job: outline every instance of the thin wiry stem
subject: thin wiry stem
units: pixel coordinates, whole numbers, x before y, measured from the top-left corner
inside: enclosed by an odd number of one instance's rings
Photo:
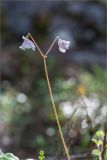
[[[88,113],[87,106],[81,93],[79,89],[79,92],[78,92],[82,101],[86,111],[86,114],[88,122],[90,125],[89,131],[91,138],[92,136],[92,122],[90,117]],[[91,152],[92,144],[90,142],[90,149],[88,157],[89,159],[89,160],[93,159],[91,157]]]
[[[27,34],[30,36],[30,37],[32,41],[33,41],[41,55],[44,61],[44,66],[46,78],[48,86],[49,91],[52,104],[53,109],[55,116],[59,132],[62,142],[63,146],[64,146],[65,152],[67,156],[68,160],[70,160],[70,156],[65,142],[61,127],[60,122],[58,116],[58,115],[55,104],[52,92],[50,81],[49,79],[47,66],[46,61],[47,56],[54,44],[58,37],[57,36],[48,50],[45,55],[44,55],[39,47],[30,33]]]
[[[39,47],[34,39],[30,33],[28,33],[28,34],[33,42],[36,46],[42,57],[44,58],[44,55]]]
[[[45,55],[46,56],[47,56],[52,48],[56,41],[59,37],[57,36],[52,43]]]
[[[44,65],[46,77],[48,85],[50,96],[53,108],[53,109],[57,123],[60,136],[65,150],[68,160],[70,160],[70,156],[68,152],[68,151],[64,138],[61,127],[59,120],[58,115],[55,104],[53,97],[51,86],[48,74],[47,66],[46,62],[46,58],[44,58]]]
[[[87,106],[81,93],[80,90],[78,92],[83,103],[85,108],[87,117],[89,121],[90,123],[91,121],[90,117],[88,113]]]

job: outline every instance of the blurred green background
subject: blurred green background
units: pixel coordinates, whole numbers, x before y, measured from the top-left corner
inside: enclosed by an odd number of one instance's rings
[[[64,154],[63,147],[58,132],[55,119],[52,108],[43,66],[43,61],[37,51],[35,53],[30,50],[23,51],[18,49],[22,42],[22,36],[30,32],[36,40],[38,44],[45,53],[57,35],[61,38],[69,41],[72,43],[68,51],[64,54],[59,51],[57,43],[56,42],[48,57],[48,69],[54,97],[66,142],[70,149],[69,152],[75,155],[89,153],[92,148],[91,139],[97,129],[103,128],[107,111],[107,74],[106,41],[106,1],[87,1],[65,1],[52,1],[46,0],[42,1],[24,0],[23,1],[1,0],[1,44],[0,65],[1,69],[0,106],[0,148],[5,152],[12,152],[22,159],[30,157],[37,157],[39,150],[43,149],[45,152],[47,157],[54,157],[59,160]],[[87,107],[87,111],[79,94],[78,91],[80,91],[83,97]]]

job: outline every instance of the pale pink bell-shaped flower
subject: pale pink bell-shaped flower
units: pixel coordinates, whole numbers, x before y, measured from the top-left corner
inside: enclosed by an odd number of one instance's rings
[[[19,48],[23,50],[27,49],[31,49],[35,51],[35,46],[33,42],[27,38],[23,36],[22,39],[24,40],[22,44]]]
[[[65,53],[68,48],[69,48],[70,42],[71,41],[66,41],[59,38],[58,42],[59,50],[64,53]]]

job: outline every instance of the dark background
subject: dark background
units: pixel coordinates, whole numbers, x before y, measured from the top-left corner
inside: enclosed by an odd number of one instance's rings
[[[23,51],[18,48],[22,42],[22,35],[26,36],[29,31],[32,34],[38,44],[45,53],[56,36],[59,36],[63,39],[68,40],[72,43],[68,51],[64,54],[58,50],[58,46],[56,42],[48,57],[48,69],[55,101],[58,111],[64,135],[65,135],[66,142],[70,148],[70,152],[74,154],[82,154],[90,151],[90,141],[96,130],[103,127],[107,110],[107,98],[106,100],[107,92],[107,81],[106,66],[107,66],[106,51],[106,1],[78,1],[40,1],[25,0],[21,1],[1,0],[1,52],[0,56],[1,76],[0,105],[0,148],[5,152],[12,152],[21,158],[36,157],[42,148],[45,152],[46,156],[59,157],[64,155],[63,146],[61,146],[61,141],[57,129],[55,118],[52,109],[43,66],[43,61],[37,51],[35,53],[30,50]],[[78,94],[78,90],[80,90],[87,105],[88,113],[91,118],[92,124],[87,121],[87,116],[81,98]]]

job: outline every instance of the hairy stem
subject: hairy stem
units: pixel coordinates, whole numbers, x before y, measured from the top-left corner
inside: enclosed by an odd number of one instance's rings
[[[70,156],[68,152],[68,151],[64,138],[61,127],[59,120],[58,115],[55,104],[53,97],[52,91],[49,78],[48,73],[46,61],[46,59],[44,56],[44,63],[45,73],[47,81],[49,91],[52,104],[53,109],[57,123],[60,136],[65,150],[68,160],[70,160]]]

